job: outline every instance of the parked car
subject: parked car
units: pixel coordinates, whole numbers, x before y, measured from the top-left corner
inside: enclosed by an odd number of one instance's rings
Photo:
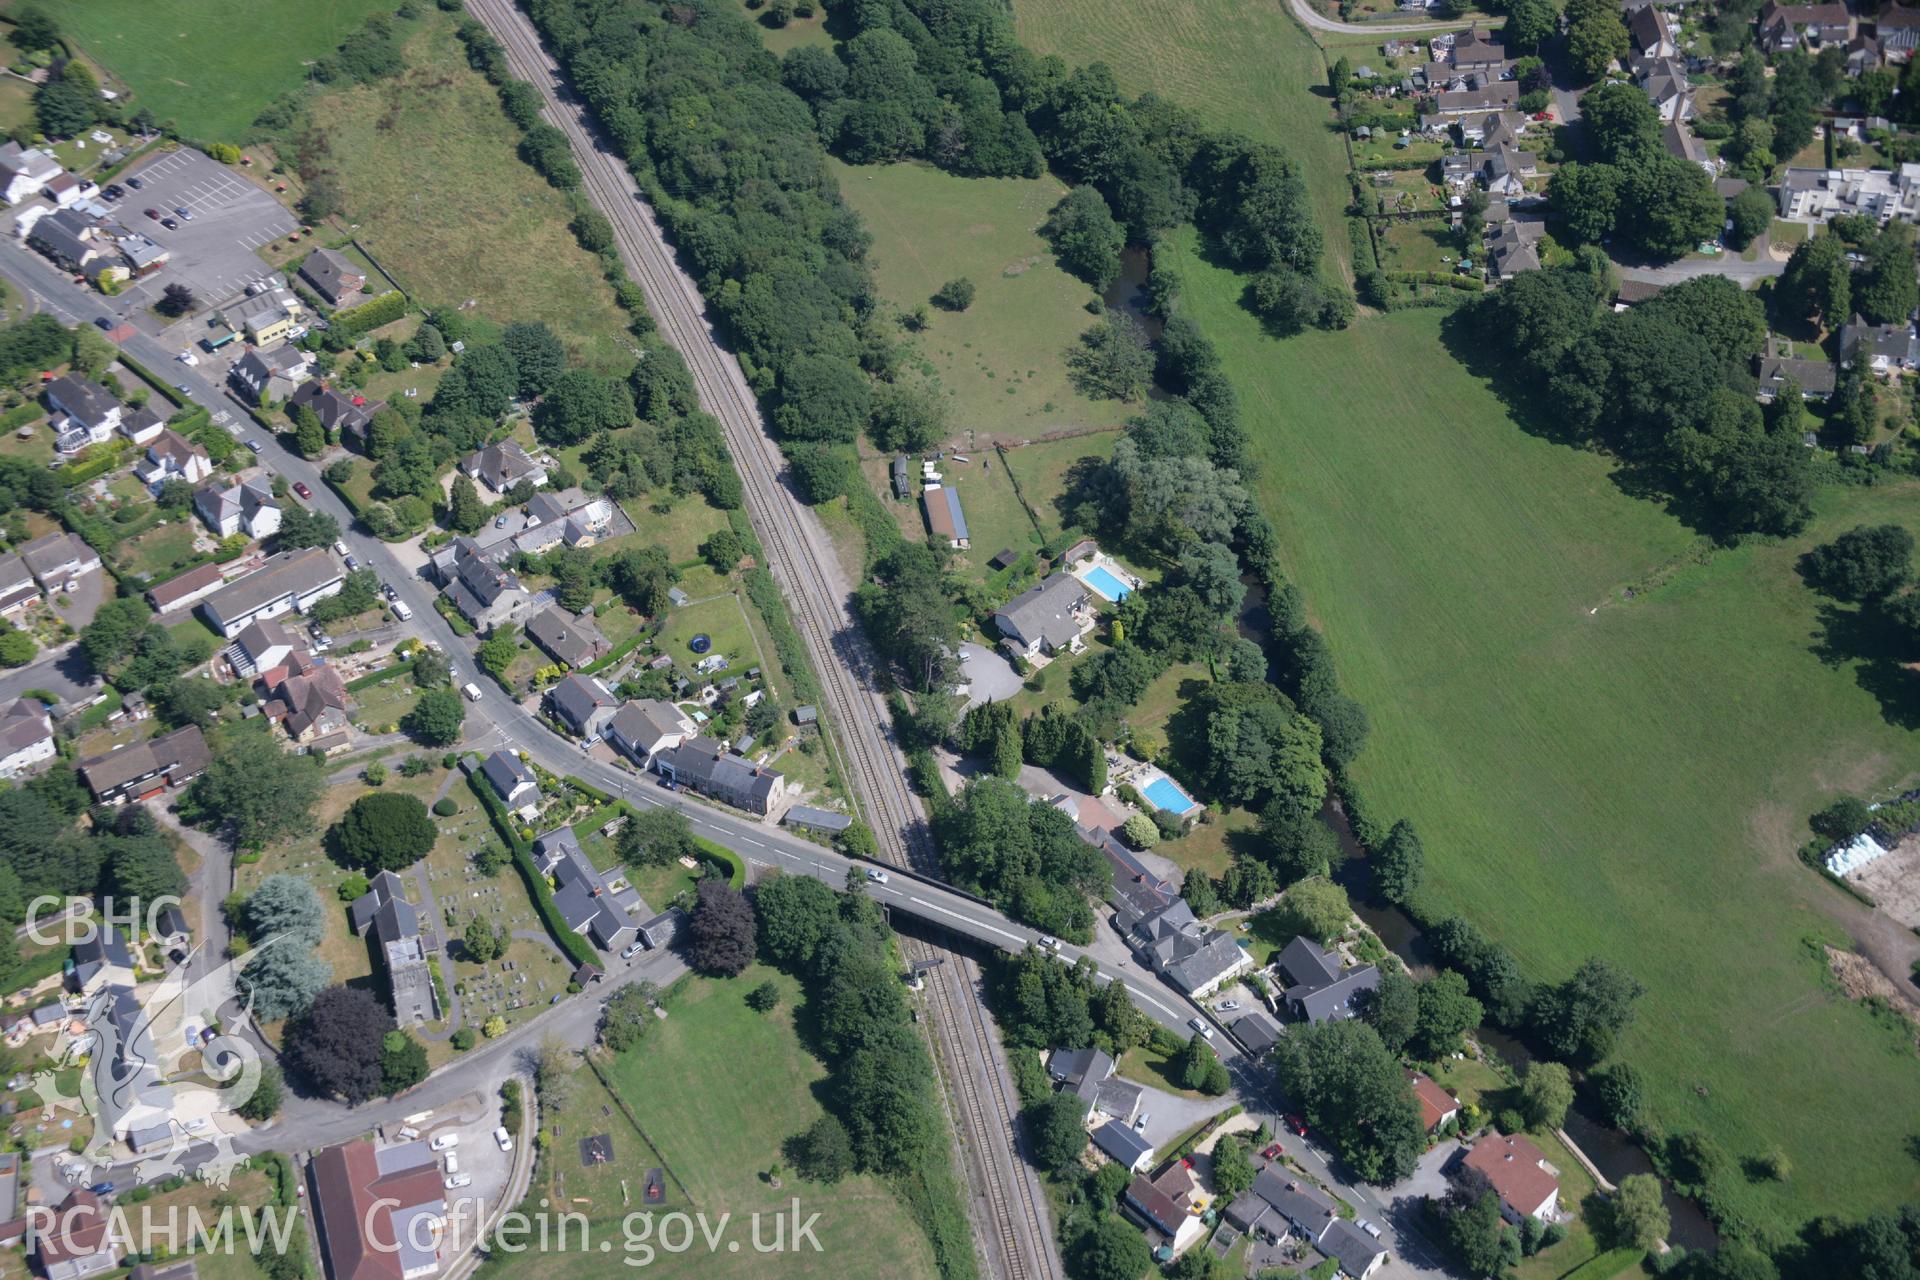
[[[312,499],[312,490],[303,482],[294,482],[292,488],[297,495],[303,499]]]
[[[121,199],[125,194],[125,188],[116,183],[108,185],[103,191],[103,197],[109,201]]]
[[[260,453],[263,449],[262,443],[256,438],[249,438],[244,442],[247,448],[256,454]]]
[[[514,1146],[513,1138],[505,1126],[500,1126],[494,1132],[493,1137],[501,1151],[512,1151]]]
[[[1216,1007],[1219,1012],[1233,1012],[1238,1011],[1242,1007],[1240,1002],[1235,1000],[1229,1000],[1223,1002]]]
[[[392,611],[401,621],[408,621],[413,617],[413,611],[406,602],[395,599],[392,603]]]
[[[191,221],[194,216],[191,210],[185,206],[176,206],[175,212],[183,221]]]
[[[1149,1111],[1138,1116],[1134,1123],[1133,1127],[1136,1132],[1143,1131],[1152,1118],[1152,1114]]]
[[[153,220],[159,220],[161,216],[159,212],[156,208],[149,207],[143,210],[146,217]]]
[[[139,190],[144,188],[144,180],[138,177],[129,177],[127,180],[127,186],[134,190]]]
[[[437,1136],[429,1141],[430,1149],[435,1152],[443,1152],[452,1150],[459,1145],[460,1139],[458,1133],[448,1133]]]
[[[381,590],[385,597],[390,601],[396,599],[397,595],[396,590],[391,583],[383,582],[381,585]]]
[[[463,1188],[471,1184],[473,1175],[463,1173],[450,1176],[444,1179],[443,1184],[444,1188],[449,1190]]]
[[[111,1181],[103,1181],[88,1187],[91,1193],[98,1196],[106,1196],[112,1194],[117,1184]]]
[[[114,323],[111,317],[102,315],[96,318],[93,323],[100,329],[109,331],[114,327]]]
[[[448,1175],[458,1175],[460,1172],[458,1154],[451,1151],[446,1154],[444,1164]]]
[[[1308,1127],[1302,1118],[1294,1114],[1288,1114],[1283,1117],[1283,1122],[1287,1128],[1297,1136],[1303,1137],[1307,1135]]]
[[[172,217],[162,217],[160,220],[161,225],[169,230],[178,229],[179,223]]]
[[[623,950],[620,954],[621,959],[631,959],[645,949],[645,943],[641,941],[635,941]]]
[[[1201,1017],[1196,1016],[1188,1020],[1189,1027],[1206,1039],[1211,1040],[1215,1035],[1215,1031],[1211,1023]]]

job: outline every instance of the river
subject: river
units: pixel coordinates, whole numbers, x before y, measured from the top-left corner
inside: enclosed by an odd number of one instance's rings
[[[1400,909],[1380,901],[1373,892],[1366,855],[1338,801],[1330,796],[1319,817],[1333,830],[1347,858],[1332,876],[1347,889],[1357,914],[1408,967],[1417,978],[1432,974],[1434,963],[1420,926]],[[1606,1126],[1577,1107],[1569,1112],[1563,1128],[1587,1157],[1615,1186],[1628,1175],[1657,1173],[1645,1151],[1623,1131]],[[1695,1202],[1678,1194],[1663,1178],[1663,1195],[1672,1222],[1667,1241],[1691,1249],[1710,1249],[1718,1246],[1718,1233]],[[1480,1043],[1518,1070],[1532,1055],[1517,1039],[1485,1027],[1475,1034]]]

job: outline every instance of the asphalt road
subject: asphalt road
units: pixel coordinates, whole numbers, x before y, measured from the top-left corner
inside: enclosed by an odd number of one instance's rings
[[[1289,0],[1294,17],[1313,30],[1345,35],[1387,35],[1433,33],[1461,29],[1470,25],[1468,20],[1435,21],[1431,20],[1371,23],[1352,23],[1330,18],[1318,11],[1309,0]]]

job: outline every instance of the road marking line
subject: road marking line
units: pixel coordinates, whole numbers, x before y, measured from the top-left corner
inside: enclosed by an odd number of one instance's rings
[[[738,837],[742,842],[753,845],[760,848],[766,848],[767,846],[761,842],[744,836]]]
[[[976,927],[1025,945],[1027,941],[1023,936],[972,919],[960,913],[934,903],[908,895],[907,901]]]

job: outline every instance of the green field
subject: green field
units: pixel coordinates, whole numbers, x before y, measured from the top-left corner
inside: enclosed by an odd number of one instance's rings
[[[563,339],[575,360],[622,372],[633,363],[623,314],[615,305],[595,259],[579,248],[567,226],[571,215],[566,200],[517,157],[518,131],[499,109],[495,92],[467,63],[449,15],[430,13],[406,47],[408,69],[395,79],[318,96],[310,111],[315,128],[329,140],[329,159],[342,184],[347,221],[359,224],[358,236],[401,283],[426,305],[460,305],[472,300],[478,313],[500,322],[543,320]]]
[[[1056,179],[966,179],[919,164],[856,167],[833,162],[833,173],[846,200],[862,217],[875,238],[871,256],[882,298],[904,312],[923,304],[947,280],[964,276],[977,286],[976,301],[963,313],[930,308],[929,329],[912,337],[925,372],[950,395],[953,442],[964,451],[984,447],[990,440],[1015,441],[1068,431],[1117,426],[1138,409],[1110,401],[1093,401],[1079,394],[1069,382],[1063,353],[1093,321],[1084,308],[1092,290],[1060,269],[1037,229],[1066,190]]]
[[[328,54],[372,13],[392,13],[394,0],[317,0],[280,4],[238,20],[195,0],[89,0],[54,7],[63,29],[89,55],[130,86],[138,101],[162,121],[173,120],[186,138],[237,143],[250,139],[250,123],[271,100],[305,82],[308,64]]]
[[[1262,463],[1261,490],[1280,536],[1285,569],[1301,586],[1375,732],[1354,773],[1379,818],[1411,817],[1424,837],[1438,903],[1481,922],[1537,976],[1560,977],[1591,952],[1612,956],[1651,988],[1620,1054],[1648,1073],[1659,1118],[1669,1129],[1706,1128],[1738,1159],[1780,1144],[1795,1163],[1790,1183],[1730,1186],[1732,1205],[1800,1216],[1894,1205],[1920,1187],[1905,1141],[1912,1130],[1913,1052],[1829,991],[1800,942],[1809,933],[1839,936],[1862,912],[1795,862],[1806,815],[1837,790],[1877,791],[1912,773],[1913,737],[1888,722],[1851,664],[1824,666],[1813,654],[1816,603],[1792,568],[1805,546],[1861,521],[1916,520],[1914,484],[1826,492],[1820,519],[1805,538],[1686,560],[1698,540],[1653,503],[1622,495],[1605,461],[1522,433],[1488,389],[1443,353],[1435,312],[1409,312],[1366,321],[1350,331],[1274,341],[1237,305],[1241,282],[1185,254],[1186,300],[1233,372]]]
[[[781,1158],[781,1144],[822,1114],[816,1095],[825,1069],[804,1051],[794,1029],[798,983],[755,965],[734,981],[687,979],[664,999],[669,1016],[655,1025],[644,1044],[613,1062],[608,1075],[660,1154],[656,1156],[588,1072],[579,1073],[566,1110],[542,1118],[564,1136],[550,1147],[544,1166],[555,1182],[553,1199],[587,1214],[618,1241],[620,1218],[639,1209],[645,1171],[665,1164],[675,1176],[660,1212],[702,1212],[710,1224],[731,1213],[730,1239],[741,1240],[740,1251],[708,1253],[704,1245],[682,1254],[657,1253],[645,1274],[726,1278],[774,1274],[795,1279],[884,1275],[909,1280],[935,1276],[929,1247],[901,1204],[882,1183],[862,1175],[828,1186],[806,1182],[789,1170],[776,1190],[763,1176]],[[609,1255],[531,1251],[509,1266],[514,1276],[583,1280],[636,1274],[616,1253]],[[750,1248],[749,1216],[764,1213],[763,1239],[771,1239],[771,1217],[797,1196],[804,1216],[819,1214],[814,1230],[821,1247],[764,1258]],[[578,1138],[609,1133],[615,1157],[610,1165],[583,1169],[578,1158]],[[770,977],[782,992],[779,1007],[764,1016],[745,1007],[745,993]]]
[[[1288,148],[1302,163],[1326,245],[1324,260],[1328,270],[1345,273],[1351,269],[1344,220],[1348,199],[1346,155],[1325,95],[1326,63],[1280,0],[1135,0],[1119,7],[1092,0],[1021,0],[1014,8],[1020,40],[1038,53],[1058,55],[1075,64],[1105,61],[1123,91],[1133,94],[1152,91],[1199,114],[1209,125]]]

